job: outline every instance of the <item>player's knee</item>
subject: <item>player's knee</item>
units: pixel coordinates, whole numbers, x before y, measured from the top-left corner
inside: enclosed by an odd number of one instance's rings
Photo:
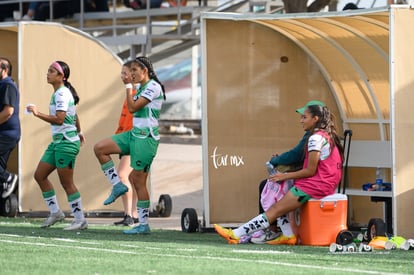
[[[95,144],[93,149],[96,156],[100,156],[100,155],[104,154],[105,144],[103,141],[101,141]]]

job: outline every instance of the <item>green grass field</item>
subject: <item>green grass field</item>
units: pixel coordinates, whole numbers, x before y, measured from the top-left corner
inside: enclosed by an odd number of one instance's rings
[[[238,245],[229,245],[215,233],[187,233],[171,230],[152,230],[151,235],[133,236],[121,234],[123,228],[106,225],[90,225],[87,230],[79,232],[69,232],[61,230],[68,223],[61,223],[46,229],[39,229],[41,219],[8,218],[0,217],[0,274],[197,274],[363,274],[414,274],[414,251],[395,250],[391,251],[380,250],[362,253],[330,253],[328,247],[256,245],[252,244]]]

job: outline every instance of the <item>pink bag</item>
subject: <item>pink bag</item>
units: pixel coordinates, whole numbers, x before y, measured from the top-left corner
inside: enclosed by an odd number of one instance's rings
[[[272,205],[276,202],[280,200],[289,190],[293,185],[293,180],[288,180],[281,182],[274,182],[268,179],[262,191],[260,201],[264,210],[267,211],[270,207]]]

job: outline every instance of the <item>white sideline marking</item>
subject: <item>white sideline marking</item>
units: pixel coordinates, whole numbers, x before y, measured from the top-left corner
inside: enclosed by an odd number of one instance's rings
[[[0,239],[0,242],[6,243],[10,243],[14,245],[20,244],[25,245],[37,246],[50,247],[55,247],[75,249],[96,251],[103,252],[117,253],[122,254],[145,255],[150,255],[158,257],[184,258],[195,259],[202,259],[220,261],[224,261],[243,262],[255,264],[263,264],[279,266],[286,266],[298,268],[303,268],[336,271],[351,272],[361,274],[370,274],[393,275],[409,275],[404,273],[389,273],[381,271],[373,271],[349,268],[328,267],[316,266],[301,264],[289,263],[283,262],[279,262],[272,260],[261,260],[253,259],[255,260],[246,259],[232,258],[220,257],[208,256],[184,255],[173,254],[155,253],[150,253],[147,251],[139,252],[111,249],[100,248],[94,247],[72,246],[58,244],[36,243],[32,243],[23,241],[9,240],[4,240]],[[5,236],[8,234],[0,234],[1,235]]]
[[[90,244],[97,245],[101,243],[93,242],[88,242],[71,239],[65,238],[52,238],[50,239],[64,242],[74,242],[86,244]],[[0,234],[0,236],[16,237],[20,238],[37,239],[41,237],[33,236],[24,236],[12,234]]]
[[[263,250],[233,250],[234,253],[243,253],[260,254],[289,254],[292,252],[288,251],[283,251]]]
[[[172,249],[170,248],[152,247],[145,246],[145,247],[140,246],[136,245],[126,245],[122,244],[119,246],[124,247],[137,248],[141,248],[155,250],[166,250],[183,251],[188,251],[192,252],[197,251],[197,249],[183,248]]]
[[[78,241],[73,239],[59,238],[52,238],[52,240],[54,240],[66,242],[80,242]]]
[[[61,238],[52,238],[52,240],[55,240],[65,242],[80,243],[87,244],[98,245],[101,243],[93,242],[89,242],[81,241],[73,239]]]
[[[9,234],[0,234],[0,235],[4,236],[13,237],[21,237],[21,235]]]
[[[72,246],[56,244],[37,243],[33,243],[21,241],[4,240],[0,240],[0,242],[16,244],[22,244],[36,246],[53,247],[68,248],[84,250],[88,250],[104,252],[108,252],[124,254],[145,254],[143,253],[136,253],[131,251],[117,250],[112,249],[96,248],[92,247]]]

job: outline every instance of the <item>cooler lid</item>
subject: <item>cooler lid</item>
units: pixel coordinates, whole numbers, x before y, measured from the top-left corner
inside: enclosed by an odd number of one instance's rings
[[[336,194],[329,195],[323,198],[318,200],[319,199],[311,199],[308,201],[334,201],[343,200],[347,200],[347,195],[340,193],[334,193]]]

